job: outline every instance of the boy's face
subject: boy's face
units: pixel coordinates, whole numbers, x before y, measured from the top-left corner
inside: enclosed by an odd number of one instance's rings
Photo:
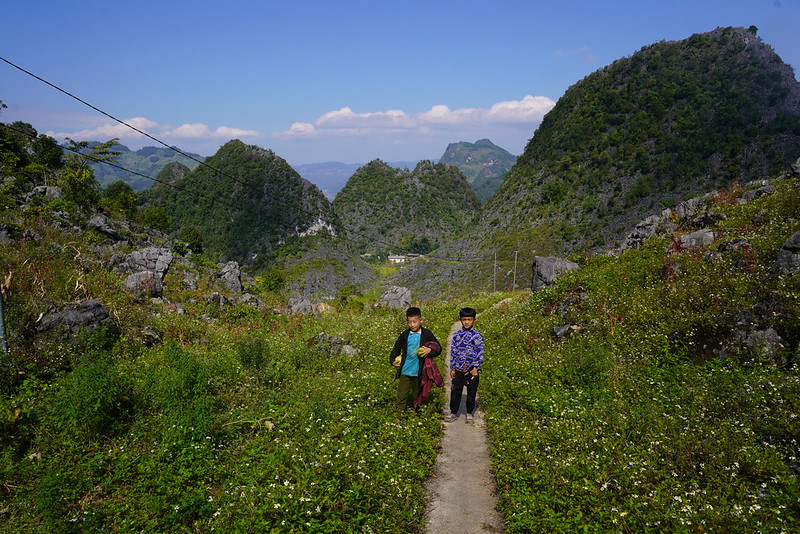
[[[471,329],[475,321],[475,317],[460,317],[460,321],[464,329]]]
[[[422,316],[411,316],[407,318],[407,324],[409,328],[412,332],[417,332],[421,329],[422,321]]]

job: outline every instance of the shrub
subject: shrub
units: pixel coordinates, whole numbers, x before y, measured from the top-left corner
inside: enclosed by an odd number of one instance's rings
[[[132,391],[131,384],[119,374],[114,364],[100,355],[95,357],[91,356],[79,365],[62,380],[49,409],[48,419],[52,425],[66,432],[77,430],[91,437],[109,436],[117,434],[124,426],[132,412]]]

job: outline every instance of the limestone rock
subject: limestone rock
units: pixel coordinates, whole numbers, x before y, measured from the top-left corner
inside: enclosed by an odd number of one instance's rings
[[[565,273],[579,268],[578,264],[562,258],[535,256],[532,265],[532,277],[531,288],[534,293],[545,287],[553,284],[558,277]]]
[[[182,281],[182,286],[186,289],[194,291],[198,289],[198,281],[192,276],[188,274],[184,274]]]
[[[95,300],[85,300],[77,304],[69,304],[56,311],[43,315],[36,326],[37,333],[56,332],[62,337],[70,337],[82,332],[93,332],[100,326],[112,322],[108,310],[103,304]]]
[[[173,259],[173,254],[169,249],[157,247],[148,247],[139,251],[135,251],[125,257],[115,270],[120,273],[153,272],[162,280],[169,268]]]
[[[743,193],[741,197],[738,199],[738,203],[746,203],[758,198],[763,198],[761,197],[767,196],[775,192],[776,188],[771,185],[767,184],[762,186],[755,189],[749,189]]]
[[[239,264],[235,261],[231,261],[220,265],[220,269],[216,274],[216,275],[228,289],[235,293],[241,293],[243,289],[241,278],[241,270]]]
[[[698,248],[712,244],[716,237],[715,233],[710,229],[704,228],[688,234],[681,236],[679,240],[680,245],[685,248]]]
[[[411,304],[411,292],[409,288],[397,286],[392,286],[385,292],[375,305],[375,307],[384,307],[398,309],[403,309],[408,308]]]
[[[302,315],[310,313],[314,313],[314,307],[309,299],[305,297],[301,296],[294,296],[288,301],[289,313],[291,315]]]
[[[140,271],[131,274],[127,277],[124,283],[123,288],[125,292],[136,295],[140,297],[150,297],[157,298],[162,296],[163,292],[163,283],[161,277],[156,273],[149,271]]]
[[[112,222],[106,215],[96,215],[91,217],[87,223],[87,228],[96,230],[98,232],[106,236],[114,241],[124,241],[125,239],[113,226]]]
[[[777,258],[771,268],[771,273],[777,275],[783,274],[794,275],[800,273],[800,230],[785,241],[778,252]]]

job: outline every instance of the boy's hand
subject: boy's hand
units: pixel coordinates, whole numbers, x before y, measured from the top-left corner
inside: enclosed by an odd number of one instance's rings
[[[392,361],[392,365],[395,367],[400,367],[401,359],[401,357],[399,356]]]
[[[427,347],[422,346],[424,347],[420,347],[417,351],[417,355],[422,358],[427,357],[429,353],[430,355],[431,349]]]
[[[450,370],[450,375],[451,379],[454,379],[456,374],[455,370]]]
[[[478,376],[478,372],[477,368],[474,368],[470,370],[470,373],[472,377],[476,377]]]

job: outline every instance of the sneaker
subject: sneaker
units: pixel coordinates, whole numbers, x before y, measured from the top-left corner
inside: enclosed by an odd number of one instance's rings
[[[466,414],[465,421],[466,424],[474,424],[474,418],[472,414]]]
[[[452,413],[444,417],[444,422],[449,423],[450,423],[458,419],[458,415]]]

